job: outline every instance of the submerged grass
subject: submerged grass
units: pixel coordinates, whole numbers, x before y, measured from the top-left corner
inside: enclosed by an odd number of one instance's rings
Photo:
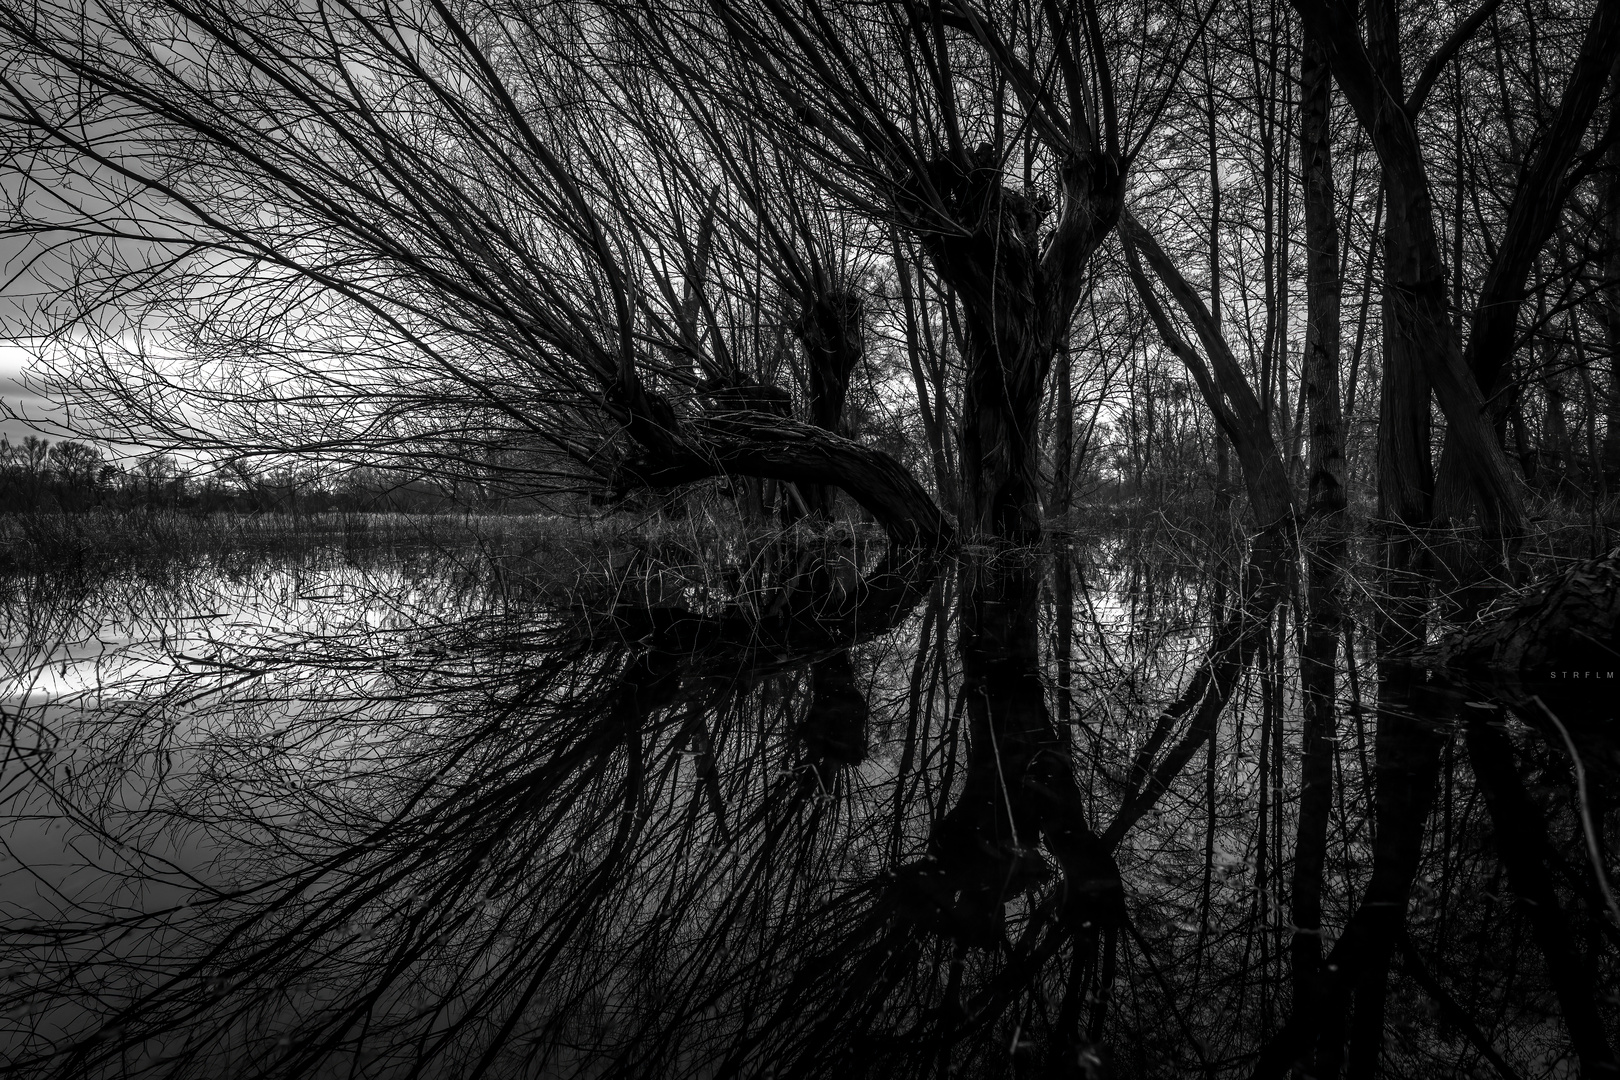
[[[626,514],[580,517],[546,514],[412,514],[384,512],[299,514],[277,513],[248,514],[228,512],[200,514],[171,511],[92,511],[82,513],[42,512],[0,514],[0,556],[17,565],[63,561],[101,555],[174,555],[230,549],[297,550],[325,546],[414,546],[487,542],[519,544],[536,541],[594,544],[637,543],[692,543],[773,541],[798,532],[810,533],[806,526],[762,527],[715,514],[681,519]],[[846,535],[882,535],[878,529],[843,524],[833,529]]]
[[[615,514],[586,519],[550,515],[264,514],[193,514],[166,512],[0,514],[0,577],[137,575],[159,577],[209,567],[232,573],[262,559],[288,560],[307,566],[335,559],[353,564],[402,558],[463,588],[493,590],[516,609],[538,602],[570,607],[631,602],[655,606],[672,603],[703,609],[715,604],[762,603],[786,580],[803,571],[806,557],[836,578],[856,576],[885,549],[881,529],[844,523],[818,530],[803,525],[772,527],[707,513],[681,519]]]
[[[92,512],[77,514],[50,512],[0,515],[0,570],[28,571],[84,563],[115,563],[144,558],[198,562],[221,552],[297,553],[324,547],[391,547],[438,543],[464,537],[471,529],[464,518],[413,516],[398,514],[189,514],[178,512]]]
[[[585,517],[539,514],[266,513],[262,514],[137,511],[45,512],[0,515],[0,573],[199,566],[256,557],[365,558],[369,553],[444,555],[522,596],[561,599],[557,591],[583,588],[587,593],[624,588],[631,579],[650,602],[675,595],[731,598],[771,586],[793,561],[784,553],[821,551],[822,565],[860,571],[885,547],[881,529],[845,521],[828,528],[750,522],[720,508],[697,505],[685,516],[619,513]],[[1046,548],[1103,538],[1129,539],[1118,555],[1130,559],[1154,550],[1194,575],[1231,561],[1249,534],[1241,501],[1226,514],[1211,513],[1207,504],[1194,514],[1185,507],[1106,501],[1082,506],[1049,521]],[[1591,507],[1545,496],[1532,496],[1526,506],[1529,529],[1520,553],[1524,568],[1536,577],[1620,542],[1620,496]],[[1377,577],[1378,528],[1355,513],[1350,575],[1367,585]],[[1422,538],[1442,566],[1455,557],[1451,552],[1478,545],[1477,530],[1428,530]],[[975,554],[970,537],[962,550]]]

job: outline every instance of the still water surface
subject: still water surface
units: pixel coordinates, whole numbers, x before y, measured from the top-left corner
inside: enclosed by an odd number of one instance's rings
[[[1302,814],[1295,623],[1281,620],[1205,738],[1194,686],[1224,592],[1207,571],[1121,539],[1086,539],[1065,554],[978,553],[941,564],[887,558],[881,549],[630,545],[509,551],[386,548],[65,568],[0,581],[5,649],[0,831],[0,1073],[24,1076],[538,1077],[543,1076],[1523,1076],[1611,1075],[1620,1009],[1620,928],[1608,914],[1593,856],[1614,866],[1620,767],[1612,685],[1462,687],[1376,663],[1359,631],[1353,664],[1342,663],[1327,812]],[[1326,837],[1321,874],[1299,874],[1300,837]],[[1302,895],[1320,896],[1321,928],[1294,924]]]

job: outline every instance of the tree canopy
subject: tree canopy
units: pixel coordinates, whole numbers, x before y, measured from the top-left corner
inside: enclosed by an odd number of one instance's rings
[[[1375,415],[1381,451],[1351,446],[1346,477],[1370,476],[1383,519],[1411,528],[1474,520],[1498,537],[1519,533],[1531,442],[1567,476],[1580,458],[1561,412],[1571,372],[1584,393],[1592,487],[1614,459],[1614,54],[1620,20],[1610,4],[1243,4],[734,2],[501,4],[431,0],[251,5],[185,2],[34,5],[2,15],[6,217],[13,286],[45,283],[50,294],[32,309],[36,385],[67,401],[82,430],[143,445],[205,453],[504,461],[536,490],[668,488],[722,474],[745,478],[784,513],[831,512],[830,490],[843,488],[904,539],[966,532],[1029,540],[1074,474],[1074,387],[1058,402],[1079,353],[1104,427],[1125,442],[1145,389],[1118,385],[1123,367],[1194,385],[1208,408],[1194,423],[1208,461],[1233,448],[1261,525],[1291,511],[1308,421],[1304,339],[1348,289],[1354,346],[1333,329],[1337,455]],[[841,415],[850,384],[864,373],[902,426],[901,445],[864,442]]]

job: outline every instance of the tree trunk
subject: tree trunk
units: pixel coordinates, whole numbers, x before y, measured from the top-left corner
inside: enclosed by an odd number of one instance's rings
[[[1053,451],[1053,478],[1048,503],[1049,516],[1065,521],[1071,508],[1074,443],[1074,406],[1072,394],[1072,354],[1065,343],[1060,347],[1057,359],[1056,430]]]
[[[1127,211],[1120,220],[1133,283],[1163,341],[1188,369],[1212,413],[1236,451],[1253,512],[1260,523],[1268,526],[1294,514],[1293,495],[1264,410],[1206,306],[1158,245],[1151,233]],[[1146,261],[1194,327],[1209,363],[1177,332],[1158,301],[1138,262],[1138,256]]]
[[[990,992],[981,991],[970,1018],[951,1015],[962,1006],[954,1000],[941,1009],[940,1030],[928,1039],[943,1051],[968,1032],[990,1026],[1013,998],[1026,993],[1042,963],[1067,944],[1076,973],[1098,972],[1097,1005],[1089,1031],[1081,1032],[1081,982],[1071,977],[1046,1049],[1047,1063],[1074,1062],[1083,1049],[1099,1040],[1102,1011],[1115,973],[1111,940],[1126,917],[1122,879],[1110,850],[1088,825],[1085,797],[1078,786],[1067,733],[1052,723],[1041,673],[1039,557],[964,557],[961,563],[961,692],[969,727],[965,745],[965,773],[958,788],[945,781],[955,800],[929,829],[926,858],[898,867],[885,896],[897,924],[918,926],[957,943],[957,965],[968,947],[1003,956],[1008,952],[1006,904],[1046,881],[1052,872],[1039,847],[1046,847],[1062,876],[1055,926],[1040,947],[1013,958]]]
[[[1460,484],[1477,507],[1488,537],[1515,538],[1522,534],[1523,516],[1519,493],[1487,412],[1481,390],[1463,355],[1450,316],[1443,262],[1433,214],[1432,195],[1418,132],[1404,96],[1398,14],[1393,0],[1372,0],[1365,9],[1366,42],[1353,8],[1307,0],[1293,0],[1311,37],[1324,45],[1335,76],[1377,152],[1383,168],[1387,213],[1385,310],[1386,368],[1393,368],[1393,386],[1387,370],[1386,389],[1394,389],[1405,417],[1395,417],[1407,431],[1388,431],[1390,439],[1410,446],[1420,403],[1426,424],[1427,390],[1432,389],[1448,423],[1448,432],[1463,452],[1457,456]],[[1411,511],[1414,518],[1426,520],[1430,507],[1419,476],[1407,476],[1401,490],[1388,491],[1388,510]],[[1381,447],[1381,480],[1395,479],[1384,465],[1394,442]],[[1394,521],[1413,523],[1404,513]],[[1420,444],[1427,461],[1427,439]]]
[[[1414,653],[1412,660],[1429,666],[1538,678],[1554,671],[1614,669],[1620,652],[1620,560],[1604,555],[1578,563],[1527,590],[1516,604],[1492,617],[1469,624]]]
[[[939,276],[952,287],[963,306],[966,373],[961,414],[959,520],[963,531],[1028,544],[1041,536],[1039,413],[1045,378],[1082,294],[1089,259],[1118,217],[1124,176],[1114,155],[1073,155],[1061,171],[1065,207],[1051,232],[1041,229],[1043,210],[1032,196],[1005,186],[993,149],[987,144],[970,154],[965,168],[944,157],[933,162],[932,186],[948,201],[955,220],[944,229],[933,215],[919,211],[914,227]]]
[[[1604,468],[1620,477],[1620,139],[1608,148],[1606,159],[1608,174],[1605,186],[1604,217],[1604,236],[1607,246],[1604,263],[1604,287],[1605,337],[1609,358],[1609,386],[1605,404],[1607,426],[1604,441]],[[1610,127],[1620,129],[1620,52],[1617,53],[1610,77],[1611,96]]]
[[[807,393],[810,424],[842,436],[850,435],[843,414],[850,377],[864,352],[863,305],[860,295],[853,290],[827,286],[806,301],[793,328],[804,349],[807,374]],[[801,489],[808,511],[824,521],[832,520],[836,488],[822,483],[806,483]]]
[[[1565,176],[1603,96],[1604,86],[1616,66],[1614,58],[1620,50],[1620,4],[1602,0],[1595,5],[1572,72],[1556,107],[1519,178],[1500,239],[1485,278],[1474,313],[1463,361],[1491,405],[1491,415],[1498,419],[1506,401],[1503,392],[1515,340],[1518,313],[1535,258],[1556,227],[1569,191]],[[1472,451],[1448,432],[1441,464],[1441,486],[1449,512],[1455,502],[1454,494]]]
[[[1321,959],[1321,890],[1332,801],[1333,748],[1336,731],[1335,659],[1343,621],[1342,579],[1347,547],[1342,424],[1338,380],[1341,288],[1330,137],[1331,86],[1326,58],[1318,41],[1306,43],[1301,68],[1301,147],[1307,251],[1307,329],[1302,390],[1309,414],[1308,467],[1308,523],[1305,536],[1307,621],[1299,660],[1304,717],[1299,816],[1291,891],[1295,931],[1291,951],[1295,1003],[1307,998]]]
[[[1383,537],[1381,561],[1387,602],[1377,607],[1374,628],[1381,652],[1410,646],[1423,640],[1431,562],[1425,534],[1431,523],[1434,479],[1431,462],[1428,370],[1416,354],[1417,335],[1409,323],[1416,315],[1393,284],[1399,252],[1411,247],[1404,230],[1405,219],[1397,200],[1391,198],[1385,222],[1384,357],[1377,438],[1378,518]]]
[[[1442,741],[1429,720],[1413,718],[1432,715],[1441,702],[1419,700],[1423,690],[1409,667],[1380,662],[1381,685],[1375,748],[1376,787],[1373,871],[1361,903],[1321,966],[1306,998],[1297,1003],[1285,1026],[1267,1043],[1251,1075],[1254,1080],[1280,1080],[1297,1065],[1315,1062],[1308,1074],[1326,1078],[1339,1076],[1344,1060],[1347,1028],[1352,1040],[1350,1076],[1365,1075],[1382,1044],[1385,987],[1391,960],[1404,925],[1407,903],[1419,865],[1426,822],[1436,795]]]

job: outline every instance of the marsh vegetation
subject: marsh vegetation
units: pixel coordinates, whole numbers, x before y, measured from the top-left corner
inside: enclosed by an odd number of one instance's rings
[[[1049,548],[897,562],[878,537],[784,535],[690,541],[522,535],[448,546],[434,540],[86,562],[6,578],[5,979],[0,1005],[12,1075],[517,1076],[582,1075],[1285,1075],[1288,1059],[1346,1048],[1373,1056],[1386,1076],[1595,1074],[1618,1011],[1615,934],[1581,824],[1613,790],[1620,748],[1588,681],[1545,686],[1533,706],[1492,685],[1419,677],[1393,696],[1362,619],[1349,624],[1327,804],[1305,798],[1296,624],[1280,614],[1223,710],[1188,715],[1198,671],[1219,629],[1205,547],[1165,530],[1069,538]],[[1316,1004],[1298,978],[1302,937],[1328,973]],[[1298,924],[1308,894],[1323,932]]]

